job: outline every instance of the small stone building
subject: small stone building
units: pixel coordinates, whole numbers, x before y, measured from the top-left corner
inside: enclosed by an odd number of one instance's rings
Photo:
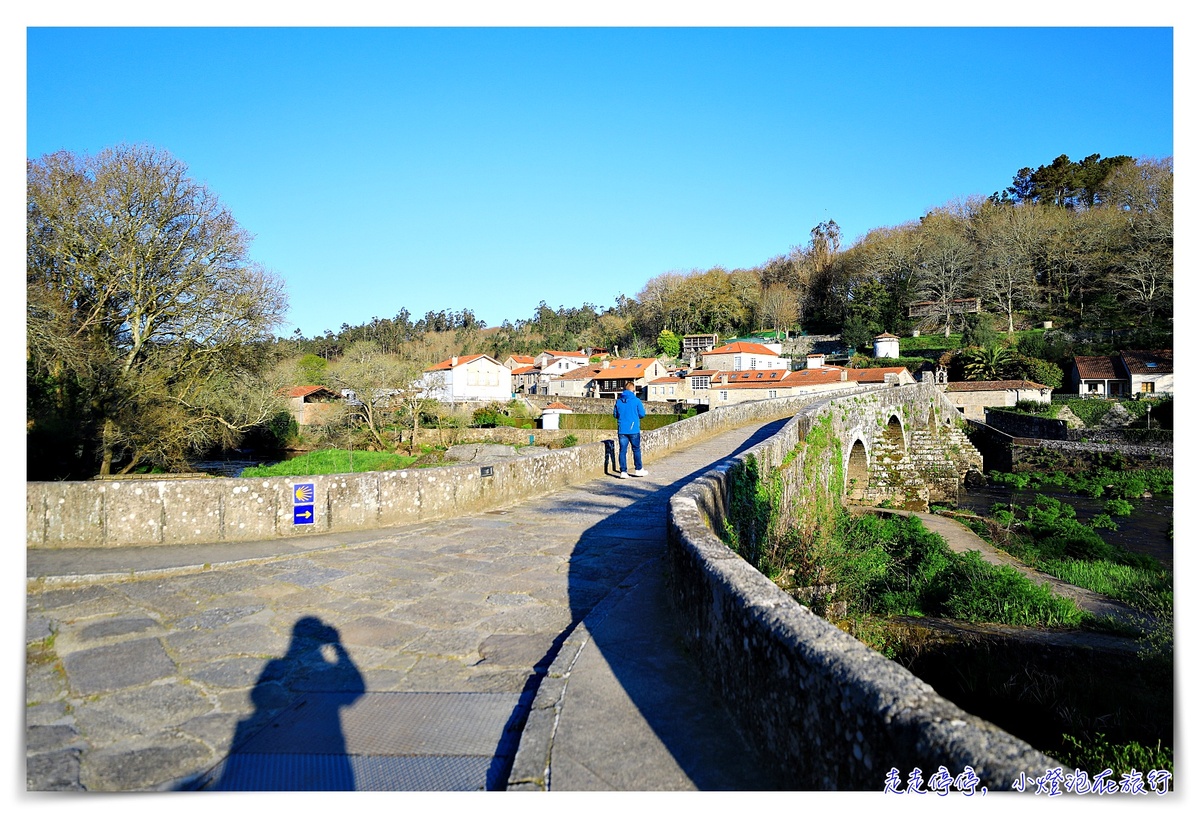
[[[994,407],[1013,407],[1020,401],[1029,400],[1049,404],[1051,400],[1051,387],[1026,380],[1006,380],[1002,381],[966,381],[952,382],[946,385],[946,396],[955,407],[968,419],[984,422],[984,409]]]
[[[343,396],[323,386],[317,385],[302,385],[289,388],[284,393],[288,401],[288,409],[298,426],[310,426],[322,424],[336,410],[338,403],[343,400]]]

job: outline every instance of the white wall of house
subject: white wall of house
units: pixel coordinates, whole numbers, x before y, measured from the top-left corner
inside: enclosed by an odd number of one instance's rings
[[[705,369],[713,369],[727,371],[746,370],[781,369],[790,369],[790,364],[788,360],[772,352],[770,355],[740,352],[717,354],[710,353],[703,355],[703,365]]]
[[[1131,374],[1131,387],[1133,395],[1152,395],[1173,394],[1173,372],[1159,375]]]
[[[505,402],[511,399],[513,393],[511,371],[498,362],[486,357],[480,357],[464,362],[460,362],[449,369],[424,373],[423,384],[431,397],[442,402],[453,402],[469,400],[500,401]]]

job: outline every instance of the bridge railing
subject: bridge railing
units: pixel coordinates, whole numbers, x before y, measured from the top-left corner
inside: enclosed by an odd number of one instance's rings
[[[801,789],[883,790],[889,770],[896,769],[902,781],[918,766],[928,776],[944,766],[956,777],[969,765],[988,789],[1007,789],[1019,775],[1039,775],[1058,764],[1025,743],[940,697],[929,685],[801,605],[723,543],[713,531],[722,527],[730,504],[731,472],[753,455],[761,476],[783,465],[790,452],[789,469],[803,470],[807,447],[798,447],[821,414],[840,415],[852,400],[862,409],[860,397],[822,400],[805,408],[774,436],[694,480],[671,498],[669,540],[670,588],[683,620],[685,641],[738,720],[744,736],[773,758]]]
[[[27,482],[26,542],[28,547],[113,547],[131,545],[178,545],[223,542],[242,542],[393,526],[458,516],[502,507],[606,474],[605,444],[600,441],[482,466],[475,463],[415,469],[285,478],[216,478]],[[750,402],[709,411],[643,434],[643,451],[647,461],[736,426],[789,416],[820,396],[802,396]]]

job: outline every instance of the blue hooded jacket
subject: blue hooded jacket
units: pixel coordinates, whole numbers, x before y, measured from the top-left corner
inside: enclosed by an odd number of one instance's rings
[[[618,434],[640,434],[640,419],[646,415],[644,406],[634,393],[624,389],[616,400],[613,416],[618,420]]]

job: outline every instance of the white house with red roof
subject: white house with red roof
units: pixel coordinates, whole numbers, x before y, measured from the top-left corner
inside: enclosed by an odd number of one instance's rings
[[[534,357],[533,365],[545,371],[548,365],[557,360],[564,361],[563,368],[554,374],[564,374],[572,369],[589,364],[590,356],[583,350],[570,351],[552,350],[545,350]]]
[[[632,383],[642,397],[646,396],[644,388],[648,382],[667,375],[667,368],[655,358],[621,359],[605,358],[601,362],[580,367],[558,377],[550,378],[545,394],[584,397],[616,398],[628,383]]]
[[[790,364],[779,352],[761,344],[742,341],[737,341],[701,354],[704,369],[713,369],[725,371],[788,369]]]
[[[513,397],[511,371],[499,361],[485,354],[454,356],[425,369],[422,382],[428,396],[441,402],[452,403],[462,401],[499,401],[506,402]]]
[[[1173,394],[1173,349],[1159,350],[1138,350],[1124,351],[1112,356],[1075,356],[1069,379],[1081,396],[1101,397]]]

